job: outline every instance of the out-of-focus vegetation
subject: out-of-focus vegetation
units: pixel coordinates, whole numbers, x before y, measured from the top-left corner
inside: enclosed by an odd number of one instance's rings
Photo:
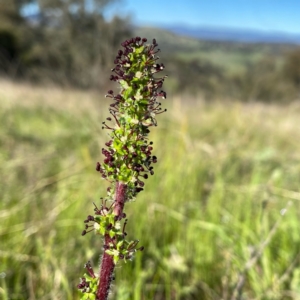
[[[166,64],[168,71],[172,76],[168,88],[173,90],[178,93],[183,91],[194,95],[199,93],[206,98],[212,99],[216,97],[235,99],[246,101],[261,100],[267,102],[278,101],[282,102],[294,100],[299,98],[300,92],[299,75],[300,77],[300,47],[295,45],[238,43],[232,42],[203,41],[185,37],[180,37],[164,30],[152,28],[136,28],[135,33],[139,35],[151,36],[151,34],[157,37],[160,42],[160,46],[163,51],[160,55]]]
[[[0,70],[3,75],[18,78],[26,78],[39,83],[51,82],[84,88],[93,87],[101,87],[107,83],[108,73],[120,44],[123,40],[131,36],[131,32],[128,20],[115,17],[109,22],[105,20],[103,14],[107,6],[116,1],[112,0],[96,0],[90,1],[82,0],[62,1],[58,0],[28,1],[14,1],[0,0]],[[39,4],[39,14],[30,19],[24,18],[22,12],[25,3],[34,3]]]
[[[37,83],[55,82],[56,84],[74,86],[81,88],[109,88],[108,72],[113,65],[113,60],[121,42],[133,35],[137,35],[151,39],[155,37],[163,50],[161,56],[171,77],[166,84],[167,89],[175,93],[186,93],[194,96],[199,94],[208,99],[219,97],[249,101],[255,100],[288,102],[299,98],[300,88],[299,82],[300,72],[300,49],[294,45],[264,44],[244,44],[229,42],[220,42],[200,41],[195,39],[178,36],[164,30],[153,28],[134,28],[130,23],[130,19],[114,18],[110,21],[105,20],[104,13],[106,8],[116,0],[73,0],[69,1],[51,0],[38,1],[34,0],[12,1],[0,0],[0,75],[18,79],[27,79]],[[30,18],[24,18],[24,4],[35,3],[39,5],[39,14]]]
[[[134,203],[128,203],[125,210],[128,217],[128,231],[146,247],[142,253],[137,253],[133,261],[116,267],[116,282],[112,289],[111,299],[120,300],[221,300],[255,299],[274,300],[300,299],[300,274],[299,261],[300,233],[299,229],[300,209],[300,151],[299,104],[295,103],[286,106],[252,103],[205,103],[186,98],[170,97],[165,102],[169,111],[158,119],[159,126],[151,134],[158,160],[154,176],[148,179],[145,190]],[[102,241],[92,235],[82,237],[83,221],[93,210],[92,202],[100,203],[99,197],[104,195],[107,186],[95,170],[95,164],[108,137],[101,128],[109,101],[94,93],[32,86],[0,81],[0,188],[1,192],[0,211],[0,298],[6,300],[45,299],[79,299],[76,289],[86,261],[91,260],[97,265]]]

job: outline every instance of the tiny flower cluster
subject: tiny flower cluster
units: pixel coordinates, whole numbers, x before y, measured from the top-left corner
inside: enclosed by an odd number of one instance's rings
[[[110,122],[115,122],[114,126],[109,125],[103,121],[103,129],[107,129],[111,131],[110,135],[111,139],[105,144],[107,149],[102,148],[102,154],[106,157],[101,165],[98,161],[96,166],[96,170],[101,173],[102,177],[111,181],[120,181],[126,183],[131,194],[129,199],[135,197],[136,194],[143,190],[144,182],[140,179],[148,179],[148,174],[153,175],[154,173],[152,164],[157,162],[157,157],[152,154],[153,146],[153,142],[148,142],[149,127],[153,126],[157,126],[155,116],[165,111],[161,109],[161,103],[157,101],[158,97],[166,98],[166,93],[160,89],[166,76],[155,78],[154,74],[164,70],[164,65],[156,62],[158,58],[154,55],[159,51],[155,38],[151,45],[145,45],[146,38],[135,37],[122,43],[124,50],[119,50],[118,54],[115,60],[116,67],[111,70],[116,74],[111,76],[111,80],[120,82],[121,88],[121,93],[115,94],[111,89],[106,96],[110,98],[114,101],[110,106],[110,114],[113,116],[106,119]]]
[[[87,300],[85,299],[94,300],[96,299],[96,294],[98,283],[98,278],[95,274],[89,260],[84,266],[87,271],[87,272],[81,279],[80,277],[80,282],[77,286],[78,289],[82,292],[84,296],[83,295],[82,299]]]
[[[95,231],[95,233],[103,236],[108,238],[108,243],[104,245],[105,252],[113,256],[114,262],[115,264],[121,259],[125,261],[131,259],[134,253],[139,250],[141,251],[145,248],[143,247],[136,248],[139,241],[135,240],[130,242],[125,239],[127,235],[125,230],[127,223],[127,218],[121,227],[121,220],[119,219],[126,218],[126,214],[124,212],[120,218],[112,213],[113,203],[109,208],[105,206],[105,203],[103,203],[100,209],[94,204],[95,208],[95,216],[89,215],[85,221],[84,219],[85,226],[85,230],[83,230],[82,235],[86,235],[88,232]]]

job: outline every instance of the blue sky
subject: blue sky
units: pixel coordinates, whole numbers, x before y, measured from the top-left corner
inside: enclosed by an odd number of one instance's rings
[[[193,26],[207,26],[254,29],[268,31],[279,31],[293,33],[300,33],[300,0],[202,0],[152,0],[148,1],[138,0],[119,0],[121,1],[110,8],[108,15],[117,14],[130,15],[135,23],[141,25],[155,25],[160,24],[167,25],[171,23],[178,23]]]
[[[131,16],[134,23],[140,25],[158,25],[181,24],[193,26],[204,26],[223,27],[260,30],[267,31],[278,31],[290,33],[300,33],[300,0],[172,0],[119,0],[108,9],[106,14],[108,18],[115,14],[126,16],[127,15]],[[37,7],[33,5],[29,5],[26,9],[26,13],[36,13]]]

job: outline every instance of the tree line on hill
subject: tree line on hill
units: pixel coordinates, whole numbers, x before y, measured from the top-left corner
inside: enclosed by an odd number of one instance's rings
[[[202,95],[206,99],[233,99],[245,101],[282,102],[288,102],[300,99],[300,49],[295,49],[283,55],[283,60],[278,61],[278,58],[266,56],[256,62],[248,63],[245,69],[234,74],[223,68],[210,62],[193,59],[188,61],[179,58],[169,57],[165,58],[168,71],[174,78],[172,89],[176,92],[186,93],[194,95]]]
[[[110,71],[113,66],[113,62],[121,42],[135,34],[129,19],[116,17],[109,21],[105,20],[104,13],[108,6],[117,0],[0,0],[0,75],[18,79],[25,79],[38,83],[53,82],[57,84],[82,88],[108,88]],[[247,100],[278,101],[294,100],[300,96],[300,50],[296,49],[284,55],[280,64],[275,58],[267,57],[258,62],[249,64],[245,70],[235,74],[231,74],[221,67],[209,61],[196,59],[182,59],[174,54],[162,53],[162,60],[167,68],[169,78],[166,87],[176,93],[202,94],[206,99],[221,98],[231,98]],[[39,13],[33,19],[24,18],[24,8],[33,3],[39,7]]]
[[[50,80],[57,83],[72,85],[83,88],[95,86],[103,86],[108,76],[107,71],[112,65],[121,41],[132,35],[129,20],[116,17],[109,22],[105,20],[103,14],[107,6],[115,0],[71,0],[67,1],[59,0],[9,0],[0,0],[0,64],[2,73],[12,77],[29,79],[38,82]],[[35,19],[25,18],[22,13],[25,7],[34,3],[39,6],[39,12]]]

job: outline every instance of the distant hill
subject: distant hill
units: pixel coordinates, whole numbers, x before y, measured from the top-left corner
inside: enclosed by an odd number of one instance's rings
[[[266,57],[274,59],[279,63],[280,63],[285,55],[299,46],[299,44],[291,43],[259,42],[251,42],[227,40],[214,40],[202,39],[188,36],[183,33],[179,34],[166,29],[151,27],[134,27],[134,34],[139,36],[148,38],[149,42],[152,38],[156,38],[160,46],[163,50],[160,55],[163,59],[167,59],[171,56],[176,57],[185,61],[197,60],[202,62],[206,61],[230,71],[237,72],[244,70],[250,65],[258,62]]]
[[[171,56],[185,61],[196,61],[207,62],[233,72],[244,70],[250,65],[258,62],[265,57],[271,57],[280,63],[284,55],[300,45],[300,35],[291,35],[283,33],[272,33],[249,30],[201,27],[194,28],[183,25],[174,24],[172,25],[156,27],[138,26],[133,26],[134,35],[138,35],[149,39],[156,38],[160,46],[164,51],[160,54],[162,58],[167,59]],[[29,23],[36,25],[40,24],[42,17],[40,14],[34,14],[26,17]],[[49,26],[57,26],[56,18],[49,18],[48,22]]]
[[[219,41],[232,41],[236,42],[259,43],[269,43],[292,44],[300,44],[300,34],[292,34],[283,32],[250,30],[251,29],[238,29],[218,27],[191,27],[184,25],[174,24],[166,26],[160,26],[160,27],[177,34],[191,37],[204,40]]]

